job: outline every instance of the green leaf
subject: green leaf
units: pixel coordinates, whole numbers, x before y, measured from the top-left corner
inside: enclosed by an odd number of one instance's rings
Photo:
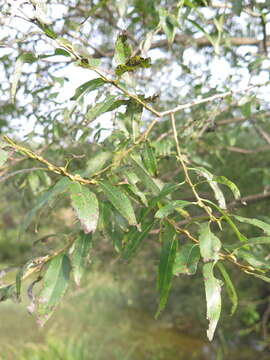
[[[181,186],[185,184],[185,182],[178,184],[165,184],[161,191],[160,191],[158,195],[152,198],[151,201],[150,205],[151,207],[156,205],[156,203],[157,203],[164,198],[165,198],[170,194],[174,192],[180,188]]]
[[[8,299],[13,298],[15,297],[15,293],[16,291],[15,286],[13,283],[12,285],[8,285],[6,286],[0,287],[0,302],[4,301]]]
[[[203,273],[205,288],[206,299],[207,309],[207,318],[209,321],[209,327],[207,331],[208,340],[212,341],[216,327],[220,317],[221,309],[221,281],[215,278],[213,273],[213,269],[215,264],[214,262],[210,262],[203,265]]]
[[[81,85],[75,90],[75,94],[69,99],[71,100],[76,100],[83,95],[97,89],[106,83],[102,78],[97,78],[86,82]]]
[[[168,13],[168,11],[162,8],[159,10],[160,25],[162,28],[166,36],[169,43],[170,44],[172,44],[174,40],[175,34],[176,29],[178,25],[178,21],[175,15],[171,14]]]
[[[142,155],[143,162],[145,166],[145,167],[152,176],[157,176],[157,162],[156,158],[154,154],[153,148],[149,142],[150,141],[146,141],[144,144],[144,147]]]
[[[211,231],[209,223],[202,223],[201,225],[200,223],[199,234],[199,243],[201,255],[202,256],[204,261],[211,261],[211,260],[215,261],[219,259],[219,252],[221,247],[221,243],[220,241]]]
[[[262,275],[252,272],[245,270],[245,273],[249,274],[264,281],[268,283],[270,283],[270,278],[266,276]]]
[[[191,169],[193,170],[206,179],[213,191],[216,199],[221,209],[226,209],[226,202],[223,194],[216,181],[213,180],[214,176],[207,170],[202,167],[197,167],[199,168],[195,168]]]
[[[25,231],[28,227],[32,221],[33,218],[40,209],[54,200],[56,196],[57,196],[64,191],[65,191],[71,182],[67,177],[63,177],[65,178],[60,179],[51,189],[45,192],[38,197],[36,202],[34,206],[28,213],[22,222],[20,231]]]
[[[114,186],[107,182],[104,181],[99,183],[100,186],[107,198],[112,204],[117,211],[126,219],[130,225],[137,225],[137,222],[135,214],[131,203],[129,199],[125,194],[120,188],[119,186]]]
[[[223,184],[229,187],[233,194],[235,198],[235,199],[239,199],[241,196],[240,192],[238,188],[233,182],[229,180],[224,176],[213,176],[213,180],[217,182],[218,183]]]
[[[13,77],[11,87],[11,102],[14,103],[20,77],[21,77],[22,72],[24,63],[33,63],[36,59],[36,57],[31,53],[23,53],[19,55],[15,63],[15,68],[13,73]]]
[[[161,229],[160,238],[162,245],[159,264],[158,275],[158,287],[160,298],[159,302],[159,306],[155,317],[157,317],[164,308],[167,302],[168,297],[171,286],[173,275],[174,265],[176,256],[177,246],[176,232],[173,226],[167,222],[165,222],[165,229]]]
[[[125,126],[129,133],[133,135],[133,140],[135,141],[139,135],[141,126],[141,120],[143,109],[142,105],[137,103],[137,102],[132,99],[131,99],[127,101],[127,104],[126,111],[123,117]]]
[[[197,244],[188,243],[182,246],[181,246],[177,253],[173,270],[174,275],[184,274],[189,275],[193,275],[195,274],[197,270],[197,266],[200,258],[200,252],[199,248]]]
[[[96,195],[92,192],[85,186],[77,182],[75,182],[70,184],[69,189],[71,195],[71,199],[72,205],[77,215],[80,222],[85,233],[95,232],[97,226],[99,214],[99,210],[98,201]]]
[[[150,221],[152,222],[142,224],[141,232],[140,232],[136,229],[132,229],[125,237],[125,243],[124,248],[122,252],[122,258],[126,260],[129,260],[137,251],[142,242],[147,236],[152,228],[155,222],[156,221]]]
[[[103,101],[99,103],[98,103],[89,109],[86,114],[86,120],[85,124],[86,124],[94,120],[100,116],[101,115],[107,112],[112,110],[112,107],[113,105],[116,101],[117,96],[115,95],[110,95]],[[119,106],[123,105],[120,102]]]
[[[118,35],[115,45],[115,51],[114,58],[117,64],[123,64],[131,57],[132,51],[131,47],[128,43],[127,40],[127,36],[125,32],[123,31],[122,33]]]
[[[52,314],[54,310],[65,293],[67,289],[68,285],[71,268],[70,262],[68,257],[64,254],[59,254],[50,260],[48,268],[44,276],[43,283],[43,287],[38,297],[38,307],[37,311],[38,315],[38,322],[42,327]]]
[[[183,208],[189,205],[194,204],[194,202],[192,202],[181,200],[173,200],[175,201],[170,201],[168,204],[161,208],[156,212],[155,217],[161,219],[169,215],[173,212]]]
[[[232,3],[232,9],[234,13],[238,16],[240,16],[243,8],[242,0],[233,0]]]
[[[92,246],[92,235],[90,234],[85,235],[87,234],[80,232],[77,237],[73,244],[72,249],[71,260],[72,270],[74,277],[75,282],[77,286],[80,286],[80,282],[83,274],[85,270],[89,254],[89,252]]]
[[[70,57],[71,55],[70,53],[65,50],[60,48],[56,48],[55,51],[54,55]]]
[[[115,74],[118,76],[120,76],[126,72],[132,72],[140,68],[147,68],[151,67],[151,58],[145,58],[138,56],[132,56],[125,64],[121,64],[117,66],[115,70]]]
[[[35,259],[32,259],[29,261],[19,269],[16,275],[16,295],[18,300],[20,300],[21,288],[21,286],[22,280],[26,272],[32,268],[36,267],[38,264],[33,260]]]
[[[130,162],[135,172],[141,181],[145,186],[148,189],[155,195],[156,195],[160,192],[160,188],[145,168],[141,160],[140,156],[136,154],[132,155],[130,155]]]
[[[267,270],[270,269],[270,261],[264,260],[266,259],[262,256],[254,254],[247,250],[243,249],[238,249],[235,253],[236,255],[244,260],[250,265],[255,268],[259,269],[263,269]]]
[[[0,149],[0,167],[4,165],[4,164],[8,158],[8,152],[4,151],[5,150]]]
[[[232,304],[231,312],[230,315],[232,316],[235,312],[237,308],[238,304],[238,297],[234,286],[227,271],[224,266],[220,261],[219,263],[218,261],[217,266],[222,275],[225,282],[226,291],[230,300]]]
[[[248,239],[245,243],[241,242],[240,242],[236,244],[230,245],[226,245],[226,248],[231,250],[235,250],[240,248],[243,247],[250,246],[254,246],[259,245],[266,244],[270,245],[270,237],[265,237],[261,236],[263,237],[256,237]]]
[[[270,224],[268,224],[260,220],[256,219],[248,218],[240,216],[234,215],[233,215],[236,220],[243,223],[247,223],[254,226],[261,228],[267,235],[270,235]]]

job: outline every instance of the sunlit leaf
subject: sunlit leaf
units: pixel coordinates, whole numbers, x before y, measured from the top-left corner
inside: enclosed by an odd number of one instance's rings
[[[61,299],[67,290],[71,268],[70,262],[68,257],[64,254],[59,254],[52,259],[49,263],[48,268],[44,276],[43,281],[43,287],[38,297],[38,307],[37,311],[38,317],[38,323],[42,327],[52,314]]]
[[[207,318],[209,321],[209,327],[207,331],[207,336],[210,341],[213,339],[214,333],[216,329],[217,324],[219,320],[221,311],[221,284],[220,280],[219,280],[214,277],[213,270],[215,264],[214,262],[210,262],[203,265],[203,273],[205,288],[206,299],[207,309]]]
[[[233,194],[235,198],[235,199],[239,199],[241,196],[240,192],[238,188],[233,182],[229,180],[224,176],[213,176],[213,180],[217,182],[218,183],[223,184],[229,187]]]
[[[207,170],[201,167],[200,167],[192,169],[195,171],[206,179],[213,191],[216,199],[221,209],[226,209],[226,203],[225,198],[223,194],[216,181],[213,180],[214,176]]]
[[[183,200],[173,200],[175,201],[170,201],[168,204],[161,208],[156,212],[155,217],[161,219],[169,215],[175,211],[176,211],[179,209],[181,209],[189,205],[194,204],[194,202],[185,201]]]
[[[89,254],[89,252],[92,246],[92,235],[90,234],[86,234],[82,232],[80,232],[77,237],[73,244],[72,248],[71,259],[72,270],[75,282],[79,287],[80,285],[81,279],[86,267],[87,262]]]
[[[137,225],[137,222],[135,214],[131,203],[129,199],[121,189],[119,186],[116,186],[112,185],[108,182],[103,181],[99,183],[100,186],[107,198],[112,204],[115,208],[123,217],[127,219],[129,224],[132,225]]]
[[[157,317],[164,308],[167,302],[168,297],[171,286],[173,275],[174,266],[176,255],[177,248],[177,244],[176,233],[174,228],[170,223],[165,222],[164,227],[160,234],[160,240],[162,245],[159,264],[158,275],[158,288],[160,297],[159,304],[157,312],[155,316]]]
[[[80,222],[85,233],[95,232],[97,225],[99,214],[99,210],[98,201],[96,195],[92,192],[86,187],[77,182],[69,184],[69,188],[71,199],[72,205],[77,215]]]
[[[197,244],[187,243],[180,247],[180,248],[177,252],[174,266],[173,271],[174,275],[184,274],[189,275],[193,275],[195,274],[197,270],[197,266],[200,258],[200,250]]]
[[[75,90],[75,94],[69,99],[72,100],[76,100],[83,95],[97,89],[98,88],[105,84],[105,81],[101,78],[97,78],[86,82],[81,85]]]
[[[211,231],[209,223],[202,223],[201,225],[200,223],[199,234],[199,242],[201,255],[205,261],[218,260],[219,258],[219,252],[221,247],[221,243],[220,241]]]
[[[230,300],[232,304],[231,311],[230,315],[232,316],[235,312],[237,308],[238,302],[238,298],[237,293],[229,275],[224,265],[220,262],[218,262],[217,265],[217,267],[221,273],[225,282],[226,291]]]
[[[132,50],[130,45],[128,44],[127,37],[126,33],[123,31],[122,33],[118,35],[115,45],[115,52],[114,57],[117,64],[124,64],[130,57],[132,53]]]

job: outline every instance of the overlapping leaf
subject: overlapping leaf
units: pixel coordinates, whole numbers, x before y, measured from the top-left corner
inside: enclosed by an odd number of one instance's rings
[[[221,243],[220,241],[211,231],[209,223],[202,223],[201,225],[200,223],[199,234],[199,243],[201,255],[202,256],[204,261],[215,261],[219,259],[219,251],[221,247]]]
[[[71,258],[72,270],[75,282],[79,287],[80,285],[81,279],[86,267],[87,262],[89,254],[89,252],[92,246],[92,235],[90,234],[86,234],[82,232],[80,232],[77,237],[73,244],[72,249]]]
[[[200,258],[200,250],[197,244],[188,243],[182,246],[181,246],[177,253],[173,270],[174,275],[184,274],[189,275],[193,275],[195,274],[197,270],[197,266]]]
[[[238,302],[238,298],[237,293],[229,275],[224,265],[220,262],[219,263],[218,261],[217,266],[222,275],[225,282],[226,291],[230,300],[232,304],[231,310],[231,314],[229,315],[233,315],[235,312],[237,308]]]

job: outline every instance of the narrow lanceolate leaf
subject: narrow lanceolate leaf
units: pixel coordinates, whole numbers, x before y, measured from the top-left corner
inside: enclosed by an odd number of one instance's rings
[[[152,228],[154,224],[154,221],[151,222],[143,225],[140,233],[137,229],[132,229],[128,235],[127,233],[126,239],[126,243],[124,248],[122,252],[122,258],[126,260],[129,260],[137,251],[143,241],[147,236]]]
[[[146,170],[147,169],[151,176],[157,176],[157,161],[152,147],[148,141],[146,141],[144,145],[144,147],[142,155],[143,162],[145,166]]]
[[[197,270],[197,266],[200,258],[200,250],[197,244],[194,244],[188,243],[182,246],[181,246],[177,253],[173,270],[174,275],[184,274],[189,275],[193,275],[195,274]]]
[[[86,114],[86,119],[85,124],[86,124],[94,120],[101,115],[109,111],[111,111],[111,109],[113,105],[116,101],[116,97],[118,97],[114,95],[110,95],[103,101],[97,104],[90,108]],[[121,105],[120,103],[119,106]]]
[[[170,224],[166,222],[164,231],[161,232],[161,241],[162,245],[158,273],[158,287],[160,299],[159,302],[159,306],[156,315],[156,318],[164,308],[167,302],[168,297],[171,286],[173,276],[173,272],[176,254],[177,248],[177,244],[176,233],[174,227]]]
[[[231,181],[224,176],[213,176],[213,180],[217,182],[218,183],[223,184],[230,188],[236,200],[240,198],[241,196],[240,192],[237,186]]]
[[[232,304],[231,311],[231,316],[234,314],[237,308],[238,302],[238,297],[234,286],[229,275],[224,266],[220,261],[219,263],[218,261],[217,266],[222,275],[225,282],[226,291],[230,300]]]
[[[49,265],[44,277],[43,282],[43,287],[38,297],[38,322],[42,327],[51,315],[61,299],[67,290],[71,268],[70,262],[68,257],[64,254],[59,254],[52,259],[49,263]]]
[[[256,254],[254,254],[250,251],[242,249],[238,249],[234,254],[238,257],[244,260],[250,265],[255,268],[260,269],[270,270],[270,260],[265,258],[264,256]]]
[[[219,251],[221,247],[221,243],[219,239],[212,233],[210,228],[209,223],[202,223],[201,225],[200,223],[199,236],[199,243],[201,255],[202,256],[204,261],[215,261],[219,259]]]
[[[166,36],[168,41],[170,44],[173,43],[175,35],[175,31],[178,25],[178,22],[176,16],[167,12],[167,10],[161,8],[159,11],[160,24]]]
[[[240,242],[236,244],[230,245],[226,245],[226,248],[232,250],[236,250],[242,247],[250,246],[254,246],[259,245],[266,244],[270,245],[270,237],[266,237],[262,236],[263,237],[256,237],[248,239],[245,243]]]
[[[60,179],[56,184],[47,191],[42,194],[38,197],[36,202],[32,209],[31,209],[22,222],[20,231],[25,231],[28,227],[39,210],[45,206],[51,203],[55,198],[57,196],[64,191],[65,191],[68,186],[71,182],[67,177],[63,177],[65,178]]]
[[[205,288],[206,299],[207,309],[207,318],[209,321],[209,327],[207,331],[208,340],[212,341],[216,327],[220,317],[221,309],[221,281],[215,278],[213,272],[214,262],[210,262],[203,265],[203,273]]]
[[[98,201],[96,195],[92,192],[86,187],[77,182],[75,182],[70,184],[69,188],[71,199],[72,205],[75,211],[85,233],[95,232],[97,226],[99,214],[99,210]]]
[[[269,224],[257,219],[249,218],[233,215],[235,219],[236,219],[240,222],[245,223],[249,223],[247,224],[253,225],[262,229],[266,234],[270,235],[270,224]]]
[[[169,215],[175,211],[179,210],[177,209],[182,209],[187,206],[195,203],[187,201],[181,200],[175,200],[173,201],[161,208],[156,212],[155,217],[161,219]]]
[[[0,302],[4,301],[11,298],[15,298],[16,289],[14,284],[10,285],[8,285],[1,287],[0,288]]]
[[[98,88],[105,84],[105,81],[101,78],[97,78],[86,82],[81,85],[75,90],[75,94],[69,99],[72,100],[76,100],[83,95],[97,89]]]
[[[213,191],[216,199],[221,209],[226,209],[226,203],[225,198],[223,194],[216,181],[213,180],[214,176],[207,170],[201,167],[200,167],[192,169],[194,170],[200,175],[204,177],[206,179]]]
[[[132,53],[132,51],[131,47],[128,43],[127,40],[127,36],[124,31],[122,33],[118,35],[115,45],[115,51],[114,58],[116,63],[119,64],[124,64],[130,57]]]
[[[178,190],[185,182],[178,184],[165,184],[164,186],[157,196],[153,197],[150,204],[151,206],[155,206],[156,204],[156,203],[165,198],[172,193]]]
[[[264,281],[268,283],[270,283],[270,278],[266,276],[259,274],[249,271],[246,270],[245,272],[248,274],[249,274]]]
[[[99,182],[100,186],[102,190],[107,198],[112,204],[117,211],[127,220],[130,225],[137,225],[137,222],[135,214],[131,203],[129,199],[121,189],[117,186],[111,185],[110,183],[106,182]]]
[[[0,149],[0,167],[3,166],[6,161],[8,157],[8,152],[4,151],[5,150]]]
[[[130,156],[130,161],[134,171],[146,188],[151,191],[154,195],[158,195],[160,191],[160,189],[156,182],[154,180],[149,173],[145,168],[139,156],[134,154]]]
[[[71,262],[72,266],[72,270],[74,277],[75,283],[79,286],[80,286],[80,282],[83,274],[85,270],[89,254],[90,249],[92,246],[92,236],[91,234],[87,234],[87,235],[82,232],[80,232],[77,237],[73,244],[72,249]]]
[[[19,55],[16,61],[13,76],[11,87],[11,102],[15,102],[15,98],[18,86],[19,80],[21,76],[23,68],[24,63],[31,63],[35,61],[36,60],[35,56],[31,53],[24,53],[20,55]]]

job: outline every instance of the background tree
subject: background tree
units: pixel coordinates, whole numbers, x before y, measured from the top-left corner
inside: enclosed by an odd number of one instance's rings
[[[264,297],[269,298],[268,284],[270,228],[269,211],[269,153],[270,149],[268,95],[269,70],[267,26],[268,16],[267,4],[239,1],[228,3],[178,1],[100,1],[63,1],[61,5],[40,1],[10,1],[3,6],[1,53],[3,80],[1,84],[1,170],[2,194],[5,198],[2,223],[14,233],[17,226],[21,237],[29,239],[26,246],[26,262],[18,269],[15,281],[3,281],[0,290],[2,300],[12,297],[20,299],[22,281],[31,276],[31,283],[28,289],[31,311],[36,313],[39,323],[44,324],[60,301],[72,279],[79,285],[89,255],[93,254],[92,247],[113,246],[121,259],[128,262],[144,248],[153,249],[153,257],[159,256],[157,282],[159,301],[156,317],[164,309],[174,276],[196,275],[205,286],[208,325],[207,336],[212,340],[221,312],[221,293],[231,300],[231,314],[235,312],[239,298],[229,274],[242,273],[241,277],[256,277]],[[68,96],[68,75],[79,74],[86,80]],[[69,205],[73,208],[78,221],[71,223],[59,222],[59,216]],[[262,329],[264,340],[269,338],[267,324],[269,315],[267,306],[263,311]],[[43,244],[34,256],[29,256],[29,243]]]

